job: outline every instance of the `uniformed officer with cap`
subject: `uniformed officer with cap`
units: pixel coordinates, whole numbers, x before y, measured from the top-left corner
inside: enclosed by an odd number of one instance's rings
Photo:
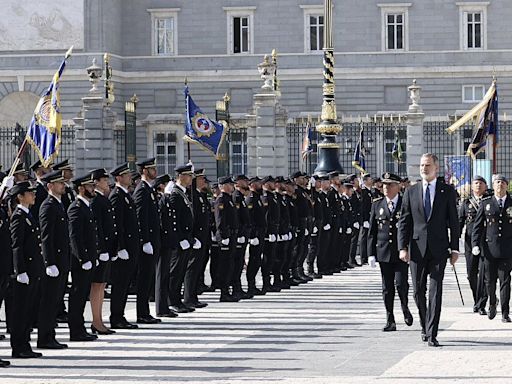
[[[26,181],[15,185],[10,189],[9,194],[17,205],[11,217],[10,227],[13,257],[13,263],[15,280],[13,284],[13,305],[10,332],[10,342],[12,350],[12,357],[19,358],[37,358],[43,355],[33,351],[30,345],[30,339],[31,327],[34,319],[31,315],[33,308],[37,308],[36,293],[39,287],[40,279],[44,273],[44,265],[41,253],[40,227],[29,209],[35,202],[35,194],[36,188],[31,186],[30,182]]]
[[[288,250],[288,244],[291,236],[290,225],[290,218],[288,202],[284,195],[285,187],[285,178],[279,175],[275,180],[275,192],[277,203],[279,207],[280,215],[276,247],[274,255],[274,261],[272,271],[274,277],[272,287],[277,291],[290,287],[283,283],[281,276],[283,266],[286,261],[286,257]]]
[[[115,222],[116,217],[110,201],[108,197],[110,193],[109,176],[107,170],[103,168],[92,170],[92,177],[95,187],[95,196],[91,202],[91,206],[96,220],[98,239],[98,264],[94,271],[91,287],[90,298],[91,309],[93,317],[91,327],[91,331],[102,335],[111,334],[116,332],[107,328],[103,321],[102,311],[105,287],[110,278],[111,260],[115,255],[116,251],[117,224]]]
[[[42,176],[50,171],[50,168],[44,167],[39,159],[33,163],[29,168],[33,171],[36,178],[37,187],[36,192],[36,199],[34,204],[31,208],[31,212],[35,219],[38,220],[39,213],[39,209],[42,203],[46,198],[48,194],[46,187],[44,183],[41,179]]]
[[[350,263],[350,255],[354,226],[354,214],[352,206],[352,200],[351,198],[354,192],[354,186],[352,182],[352,178],[348,177],[343,180],[342,187],[343,192],[341,198],[342,203],[344,206],[344,222],[342,234],[341,259],[341,263],[340,267],[342,271],[354,268],[354,264]]]
[[[268,291],[273,292],[277,292],[279,288],[274,288],[271,284],[271,274],[275,258],[277,235],[279,234],[280,212],[280,208],[274,191],[275,185],[275,180],[272,176],[268,176],[262,179],[262,195],[261,200],[266,212],[266,218],[267,228],[263,250],[263,256],[261,269],[263,281],[263,285],[262,292],[265,293]]]
[[[93,275],[93,270],[96,266],[98,241],[97,240],[97,228],[93,212],[91,208],[91,201],[95,197],[94,182],[91,172],[81,176],[71,179],[78,197],[72,202],[68,210],[69,228],[69,232],[71,243],[71,268],[72,284],[69,296],[69,319],[70,341],[92,341],[98,337],[87,332],[84,323],[84,312],[85,306],[90,289]]]
[[[127,300],[130,281],[136,267],[139,254],[140,243],[139,240],[139,228],[135,204],[128,190],[132,182],[131,175],[128,163],[124,163],[111,170],[110,174],[115,178],[115,186],[110,194],[109,199],[112,205],[115,217],[114,223],[117,231],[116,245],[114,249],[111,278],[112,284],[111,290],[110,311],[110,322],[111,328],[120,329],[132,329],[137,328],[137,325],[127,321],[125,317],[125,309]]]
[[[290,179],[285,179],[284,186],[283,196],[287,202],[290,220],[288,247],[285,261],[281,270],[283,287],[287,289],[292,286],[298,286],[299,282],[294,280],[292,276],[292,272],[295,268],[297,257],[296,255],[297,249],[296,245],[299,231],[299,209],[297,203],[296,184]]]
[[[265,220],[266,211],[261,200],[261,190],[262,186],[260,178],[256,176],[249,180],[249,186],[250,192],[245,201],[248,208],[251,221],[251,232],[249,236],[249,257],[246,274],[246,277],[248,285],[248,293],[251,295],[263,295],[262,291],[256,287],[256,276],[261,266],[263,247],[266,230],[266,218]]]
[[[459,215],[460,229],[466,227],[464,239],[465,249],[465,255],[467,270],[467,274],[474,301],[473,311],[482,315],[487,315],[485,308],[488,297],[485,284],[485,265],[484,258],[482,254],[476,256],[471,253],[472,246],[471,237],[473,230],[474,221],[479,207],[483,198],[486,197],[487,187],[486,180],[481,176],[475,176],[471,183],[472,192],[470,196],[463,200],[459,209]]]
[[[317,260],[318,275],[314,278],[321,278],[323,275],[328,273],[329,261],[328,263],[332,225],[334,217],[333,207],[330,206],[329,200],[327,194],[330,189],[330,179],[328,174],[322,174],[318,176],[321,181],[320,192],[319,192],[323,213],[323,222],[319,230],[319,250]]]
[[[41,229],[42,245],[42,253],[46,268],[46,276],[42,279],[38,321],[38,348],[51,349],[62,349],[68,346],[60,343],[55,339],[55,327],[59,307],[64,298],[65,288],[70,268],[70,245],[67,213],[62,201],[62,197],[65,193],[65,180],[61,170],[48,172],[40,179],[47,185],[48,195],[41,205],[39,212],[39,220]]]
[[[496,284],[499,278],[500,282],[500,294],[502,322],[512,322],[509,316],[510,286],[512,263],[512,252],[510,252],[510,245],[512,241],[512,200],[507,191],[508,187],[508,180],[504,175],[496,174],[492,177],[494,196],[483,199],[477,212],[473,227],[472,240],[472,252],[476,257],[482,253],[485,258],[486,278],[487,289],[490,303],[488,315],[489,319],[493,319],[496,315],[497,311]]]
[[[61,171],[64,179],[65,187],[65,192],[62,197],[62,202],[66,210],[67,210],[69,206],[75,199],[75,194],[71,185],[70,186],[70,181],[74,176],[72,167],[69,163],[69,159],[66,159],[54,165],[53,168],[54,171]]]
[[[408,278],[408,264],[400,260],[397,238],[397,224],[400,214],[402,199],[400,192],[400,177],[388,172],[382,175],[384,198],[378,198],[373,201],[369,221],[368,242],[369,262],[373,269],[377,260],[379,264],[382,278],[382,292],[386,310],[387,320],[383,332],[396,331],[396,324],[393,311],[395,292],[395,285],[399,296],[405,322],[410,327],[413,323],[413,318],[408,307],[408,293],[409,289]]]
[[[169,245],[171,250],[170,263],[170,282],[169,286],[170,310],[176,313],[185,313],[194,311],[196,307],[190,307],[183,303],[181,296],[181,291],[192,250],[200,250],[202,245],[199,239],[194,237],[194,218],[192,202],[187,194],[187,189],[191,187],[194,174],[191,165],[184,165],[175,168],[177,175],[177,179],[175,184],[169,197],[169,217],[163,217],[162,226],[164,231],[170,231],[169,238]],[[187,297],[192,296],[188,292]],[[189,288],[192,288],[190,283]]]
[[[140,241],[142,245],[141,253],[138,260],[137,281],[137,322],[144,324],[152,324],[159,323],[161,320],[151,316],[149,306],[149,298],[151,290],[154,286],[152,284],[157,259],[160,248],[160,223],[159,208],[156,194],[152,188],[152,184],[157,175],[156,164],[155,158],[149,158],[136,163],[141,175],[141,181],[137,186],[133,194],[133,199],[135,203],[139,222],[140,236]]]
[[[353,220],[351,241],[350,252],[349,258],[351,266],[362,266],[356,261],[356,256],[359,249],[359,235],[362,223],[362,214],[361,210],[362,204],[362,199],[359,180],[355,174],[351,174],[348,178],[353,185],[353,192],[350,200],[352,208],[352,214]]]
[[[16,167],[13,174],[14,182],[15,183],[17,183],[23,181],[27,181],[29,177],[28,172],[25,168],[23,163],[20,162]]]
[[[369,255],[367,251],[368,234],[370,213],[372,205],[372,194],[371,190],[373,181],[370,174],[366,174],[362,176],[361,193],[361,217],[362,225],[360,231],[359,239],[360,245],[360,250],[361,264],[367,264]]]
[[[317,174],[311,178],[312,183],[311,188],[311,197],[313,201],[313,220],[310,237],[307,259],[308,269],[307,276],[309,279],[318,278],[322,275],[315,273],[314,264],[318,257],[319,249],[319,238],[320,230],[323,226],[323,217],[324,213],[323,206],[323,196],[320,195],[321,191],[321,182],[322,184],[321,176]],[[302,280],[302,284],[307,282],[305,276],[300,275],[300,269],[294,279]]]
[[[219,254],[219,281],[221,289],[220,302],[235,302],[240,300],[229,292],[229,287],[232,281],[234,266],[234,252],[237,240],[238,226],[238,217],[235,206],[232,200],[233,185],[234,183],[230,176],[218,178],[218,182],[221,193],[216,200],[214,204],[215,210],[216,232],[216,239],[219,244],[220,251]]]
[[[341,197],[338,191],[338,187],[340,184],[339,172],[333,171],[328,174],[330,183],[330,187],[327,192],[327,197],[331,211],[331,226],[329,243],[328,256],[326,259],[325,271],[322,271],[322,274],[331,275],[335,272],[339,272],[338,267],[340,256],[340,246],[342,227],[342,222],[341,222],[343,215],[344,207],[341,201]]]

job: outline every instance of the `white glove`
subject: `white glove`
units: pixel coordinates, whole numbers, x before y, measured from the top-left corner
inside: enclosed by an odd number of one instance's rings
[[[237,242],[240,244],[243,244],[245,242],[245,238],[246,237],[242,236],[237,238]]]
[[[92,269],[92,265],[91,261],[87,261],[86,263],[82,264],[82,269],[87,271]]]
[[[307,228],[305,230],[305,234],[304,232],[305,236],[307,236],[309,235],[309,232]]]
[[[230,240],[228,237],[227,239],[223,239],[221,240],[221,244],[226,246],[229,245]]]
[[[98,267],[99,265],[99,261],[97,258],[95,261],[95,266]]]
[[[194,238],[194,240],[193,249],[197,249],[196,250],[201,248],[201,242],[196,238]]]
[[[59,271],[56,265],[53,265],[46,267],[46,274],[50,277],[58,277],[59,275]]]
[[[29,285],[29,278],[26,272],[17,275],[16,280],[20,283]]]
[[[254,246],[258,246],[259,244],[259,239],[257,238],[252,238],[254,239],[250,239],[250,245]]]
[[[276,242],[277,239],[276,235],[272,234],[270,234],[269,237],[269,242],[271,243]]]
[[[353,225],[354,228],[359,229],[360,228],[360,224],[357,222],[356,221]]]
[[[324,231],[325,229],[326,231],[331,229],[331,227],[329,223],[327,224],[323,227]]]
[[[151,242],[148,242],[143,245],[143,252],[150,255],[153,255],[154,251]]]
[[[182,250],[186,250],[190,248],[190,244],[188,240],[184,239],[186,240],[179,241],[181,242],[179,244],[182,249]]]
[[[371,268],[375,268],[376,266],[376,257],[374,256],[369,256],[368,261],[369,264]]]
[[[280,236],[278,233],[277,238],[277,242],[281,242],[282,240],[281,234]]]
[[[99,256],[99,260],[105,262],[109,260],[109,254],[107,253],[101,253]]]
[[[288,240],[292,240],[293,239],[292,232],[289,232],[288,235]]]
[[[363,223],[363,227],[365,228],[369,228],[370,226],[370,225],[368,221],[364,221]]]
[[[351,228],[347,228],[346,233],[347,234],[351,235],[350,234],[352,233],[352,229]]]
[[[343,228],[340,227],[339,229],[339,233],[342,234],[343,232]]]
[[[313,232],[312,230],[313,234],[316,234],[318,232],[318,228],[316,226],[314,227],[313,228]]]
[[[282,241],[287,241],[289,240],[289,236],[290,235],[286,234],[282,236]]]
[[[123,249],[119,251],[118,250],[117,257],[122,260],[127,260],[129,259],[129,255],[127,251],[125,249]]]
[[[211,241],[214,242],[216,241],[216,237],[214,233],[212,231],[211,236]]]
[[[7,192],[9,190],[14,186],[14,176],[6,176],[3,180],[1,185],[0,190]]]
[[[472,254],[476,256],[480,254],[480,250],[479,246],[474,246],[472,249]]]
[[[113,262],[115,262],[118,258],[117,254],[116,256],[112,257],[111,260]]]

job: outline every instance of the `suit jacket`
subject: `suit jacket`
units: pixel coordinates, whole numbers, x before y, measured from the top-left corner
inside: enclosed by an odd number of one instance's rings
[[[249,212],[251,223],[251,233],[248,237],[253,238],[264,236],[266,232],[266,219],[265,217],[266,213],[262,203],[260,194],[252,190],[249,195],[245,199]]]
[[[194,243],[194,236],[193,232],[194,228],[194,220],[192,204],[185,192],[182,191],[179,186],[174,186],[170,195],[167,196],[169,206],[167,208],[167,217],[162,216],[164,229],[168,231],[168,237],[166,240],[168,246],[173,249],[177,249],[181,241],[186,240],[190,243],[191,247]]]
[[[0,243],[2,246],[2,252],[0,252],[0,276],[8,276],[12,275],[13,271],[13,260],[11,240],[10,225],[10,221],[6,205],[4,204],[0,204]]]
[[[313,227],[316,227],[318,231],[323,227],[323,200],[319,192],[313,189],[312,188],[311,194],[313,202],[313,211],[314,215],[313,220]],[[312,231],[311,236],[317,236],[319,232],[313,233]]]
[[[512,259],[512,253],[510,249],[512,242],[512,199],[508,193],[503,207],[501,210],[495,197],[488,197],[482,201],[479,208],[474,222],[472,236],[472,247],[484,245],[480,250],[486,258]]]
[[[372,193],[370,189],[366,188],[362,188],[361,191],[361,211],[362,221],[369,221],[372,205]]]
[[[271,191],[263,190],[261,198],[264,207],[266,211],[267,235],[273,234],[275,235],[279,234],[280,212],[280,207],[277,200],[276,193]]]
[[[113,207],[109,199],[98,191],[96,191],[96,196],[92,199],[91,207],[96,220],[98,239],[98,253],[110,253],[108,254],[115,257],[117,242],[117,225],[115,221],[116,217]]]
[[[139,228],[135,204],[130,194],[126,193],[122,188],[116,186],[112,191],[109,197],[114,212],[115,218],[114,222],[117,229],[117,251],[125,249],[128,253],[130,258],[138,256],[140,244],[139,237]]]
[[[237,212],[239,225],[238,228],[238,232],[237,236],[240,237],[244,236],[247,240],[251,233],[251,222],[249,212],[247,205],[245,201],[245,196],[239,190],[235,190],[232,195],[232,199],[234,204]]]
[[[46,198],[48,196],[48,192],[45,185],[43,185],[43,183],[38,181],[36,187],[36,192],[35,201],[34,205],[30,208],[30,211],[34,219],[38,222],[39,218],[39,210],[42,203]]]
[[[280,207],[279,234],[283,235],[288,234],[289,231],[290,233],[290,216],[289,211],[288,202],[285,196],[279,193],[277,193],[277,200]]]
[[[80,199],[76,199],[70,206],[68,210],[69,228],[69,232],[71,243],[72,262],[71,263],[72,268],[78,269],[86,262],[91,261],[94,267],[97,256],[97,227],[92,209],[88,206]]]
[[[319,197],[321,201],[321,204],[323,212],[322,217],[323,217],[323,221],[321,225],[318,229],[320,230],[325,226],[328,224],[332,227],[333,213],[328,200],[327,194],[322,191],[320,192],[319,193]]]
[[[399,196],[393,214],[391,214],[385,198],[380,198],[372,204],[369,221],[370,225],[368,233],[368,251],[370,255],[375,256],[379,262],[384,262],[389,263],[400,262],[397,236],[398,228],[397,224],[400,216],[400,211],[403,197]]]
[[[209,202],[206,194],[202,192],[196,190],[193,195],[193,218],[194,222],[193,227],[193,236],[200,240],[201,244],[205,245],[211,240],[210,231],[210,216],[211,210]]]
[[[460,228],[458,218],[456,203],[456,194],[453,187],[437,181],[435,194],[430,217],[425,221],[422,182],[419,182],[407,189],[403,197],[398,236],[399,249],[408,249],[411,259],[416,261],[424,258],[428,247],[434,260],[450,257],[450,250],[458,251],[459,247]]]
[[[56,265],[61,273],[66,273],[70,268],[70,247],[68,221],[68,217],[63,204],[58,201],[54,196],[48,195],[41,205],[39,212],[39,221],[41,230],[42,246],[42,254],[46,266]]]
[[[140,229],[140,235],[141,245],[150,241],[155,251],[160,247],[160,218],[158,202],[156,193],[143,179],[137,186],[133,194],[133,199],[135,203]]]
[[[340,224],[341,208],[341,201],[340,196],[337,190],[331,186],[331,187],[327,192],[327,197],[330,209],[331,217],[331,226],[333,226],[333,229],[336,230],[338,229]]]
[[[41,249],[40,229],[38,223],[31,213],[27,213],[17,206],[10,220],[10,227],[13,258],[13,267],[15,275],[27,273],[30,278],[41,277],[44,273],[44,264]]]
[[[62,202],[67,213],[67,210],[71,204],[76,198],[75,193],[71,187],[67,185],[66,185],[64,194],[62,197]]]
[[[219,242],[224,239],[230,238],[237,235],[238,231],[238,217],[235,206],[230,195],[226,193],[222,192],[217,198],[215,202],[215,208],[216,234],[216,238]]]

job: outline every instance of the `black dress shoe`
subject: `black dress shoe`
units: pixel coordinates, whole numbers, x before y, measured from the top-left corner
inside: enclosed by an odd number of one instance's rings
[[[496,305],[490,305],[489,308],[488,318],[491,320],[494,319],[497,313],[497,310]]]
[[[157,314],[157,317],[164,317],[173,318],[178,317],[178,314],[173,311],[171,311],[171,312],[159,314]]]
[[[421,339],[423,342],[427,342],[428,340],[428,335],[427,337],[426,333],[422,332],[421,335]]]
[[[260,296],[265,294],[262,291],[255,287],[251,288],[249,288],[248,293],[254,296]]]
[[[86,342],[93,341],[97,340],[98,336],[86,333],[85,333],[83,334],[70,336],[70,341],[77,341]]]
[[[508,323],[512,322],[512,321],[508,315],[502,317],[502,322],[504,323]]]
[[[56,319],[57,322],[60,323],[68,323],[68,317],[67,312],[66,314],[62,314],[57,316]]]
[[[435,337],[431,337],[428,341],[428,346],[431,347],[440,347],[440,345],[436,338]]]
[[[8,367],[10,366],[10,362],[6,360],[1,360],[0,358],[0,367]]]
[[[177,313],[187,313],[191,312],[189,309],[189,307],[187,307],[184,305],[178,305],[174,306],[170,306],[170,310]]]
[[[2,334],[1,336],[0,334],[0,341],[5,339],[6,337],[6,336]]]
[[[393,322],[389,322],[385,324],[387,325],[383,328],[384,333],[385,332],[389,332],[396,331],[396,324]]]
[[[473,312],[476,313],[480,312],[479,311],[479,309],[478,308],[474,306],[473,308]]]
[[[410,311],[406,306],[403,310],[404,318],[404,320],[407,326],[412,326],[413,322],[413,317]]]
[[[123,321],[116,322],[112,323],[111,321],[110,326],[110,328],[113,329],[138,329],[138,326],[135,324],[133,324],[125,320]]]
[[[347,265],[348,270],[349,269],[353,269],[357,266],[355,264],[349,263]]]
[[[161,323],[161,319],[159,319],[155,318],[150,315],[147,316],[138,318],[137,319],[137,323],[142,324],[154,324]]]
[[[268,293],[269,292],[280,292],[281,290],[282,289],[278,286],[276,285],[272,285],[267,288]]]
[[[486,312],[485,308],[480,308],[482,309],[479,309],[478,313],[481,315],[485,315],[483,316],[487,315],[487,310]]]
[[[340,271],[347,271],[348,267],[344,264],[345,265],[342,265],[340,269],[342,270]]]
[[[59,341],[53,340],[46,343],[37,343],[37,348],[40,349],[65,349],[69,347],[65,344],[57,342]]]
[[[113,330],[107,329],[104,331],[98,329],[93,325],[91,323],[91,332],[94,334],[105,335],[109,335],[117,333]]]
[[[15,353],[13,351],[12,356],[14,358],[20,358],[24,359],[33,358],[38,358],[42,357],[42,353],[40,353],[32,351],[27,351],[23,352]]]
[[[320,272],[318,273],[313,274],[313,278],[316,279],[321,279],[323,278],[323,274]]]

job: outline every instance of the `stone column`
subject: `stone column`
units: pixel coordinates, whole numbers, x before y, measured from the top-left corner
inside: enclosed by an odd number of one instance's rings
[[[247,159],[249,175],[265,176],[267,175],[278,176],[287,176],[289,172],[288,161],[288,146],[286,136],[286,129],[287,113],[279,104],[279,99],[278,92],[274,91],[269,80],[273,74],[272,64],[266,55],[264,61],[258,66],[261,76],[265,84],[261,87],[260,92],[254,95],[254,112],[255,124],[247,128],[248,160]]]
[[[410,98],[412,103],[409,107],[407,115],[407,174],[412,181],[417,180],[420,176],[419,167],[422,154],[425,153],[425,146],[423,130],[423,123],[425,115],[419,103],[421,87],[416,84],[416,80],[413,80],[413,84],[408,87]]]
[[[76,124],[76,153],[75,174],[81,175],[92,169],[101,168],[105,168],[109,170],[114,167],[115,151],[115,144],[113,138],[113,131],[116,119],[115,113],[111,111],[110,107],[106,105],[106,101],[104,97],[104,90],[97,87],[102,74],[102,68],[96,65],[95,58],[92,65],[87,70],[92,86],[87,95],[82,98],[82,107],[78,117],[74,119]]]

